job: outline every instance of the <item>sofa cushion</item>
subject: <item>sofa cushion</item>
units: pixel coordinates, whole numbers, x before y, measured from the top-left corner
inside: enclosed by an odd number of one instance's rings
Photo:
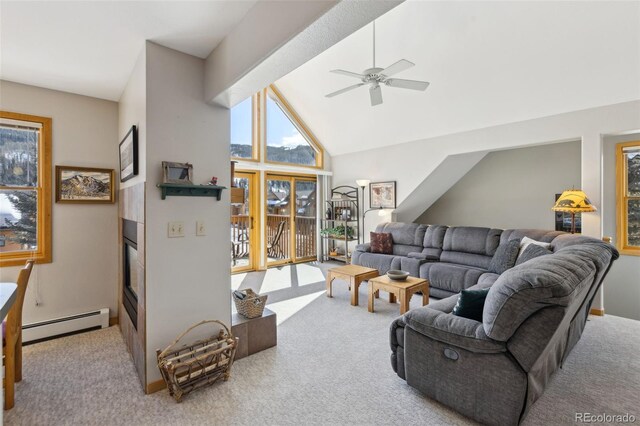
[[[488,269],[492,259],[492,256],[486,256],[477,254],[467,253],[455,251],[443,251],[440,256],[440,261],[449,263],[475,267],[477,268]]]
[[[501,275],[491,272],[486,272],[479,277],[477,284],[471,287],[471,289],[487,288],[492,286],[499,277]]]
[[[417,246],[421,248],[426,229],[426,226],[422,224],[394,222],[389,222],[387,223],[382,223],[376,227],[376,232],[391,233],[392,235],[394,244]],[[411,251],[421,251],[419,249]]]
[[[354,252],[352,260],[353,264],[367,267],[377,269],[381,275],[386,273],[389,269],[400,269],[400,257],[392,255],[364,252]]]
[[[386,233],[370,232],[370,249],[371,253],[389,254],[393,254],[393,239],[391,233]]]
[[[479,278],[486,270],[479,268],[461,265],[440,262],[436,263],[426,264],[421,266],[421,277],[423,273],[423,267],[430,265],[428,272],[428,278],[430,283],[430,287],[438,288],[452,292],[457,293],[464,289],[468,288],[477,283]]]
[[[439,257],[442,251],[444,241],[444,237],[446,232],[447,226],[439,225],[429,225],[425,233],[424,239],[422,243],[423,248],[422,252],[428,255],[432,256]]]
[[[519,265],[527,261],[535,258],[541,256],[550,254],[554,253],[552,251],[546,248],[539,245],[533,244],[529,244],[526,249],[521,252],[517,259],[516,265]],[[515,239],[511,241],[516,241]]]
[[[494,273],[501,274],[515,265],[520,249],[520,243],[516,240],[512,240],[500,244],[497,249],[488,268],[489,271]]]
[[[503,243],[513,239],[521,240],[525,236],[538,241],[545,242],[551,242],[558,236],[566,233],[559,231],[553,231],[537,229],[509,229],[503,231],[500,238],[500,243]]]
[[[543,242],[532,239],[528,237],[523,237],[521,241],[520,242],[520,251],[518,256],[522,255],[523,252],[531,245],[536,245],[545,248],[549,249],[551,247],[551,243]]]
[[[511,269],[502,274],[491,288],[486,300],[483,315],[483,325],[488,336],[496,340],[507,341],[515,331],[530,315],[543,308],[550,306],[568,306],[577,295],[586,294],[582,290],[593,283],[594,277],[606,269],[615,253],[615,249],[594,239],[595,243],[567,247],[551,255],[538,257]]]
[[[483,288],[485,289],[469,290],[462,290],[455,306],[452,311],[452,314],[458,316],[482,322],[483,309],[485,301],[489,288]]]
[[[498,229],[494,229],[478,227],[449,227],[446,231],[443,244],[443,251],[455,251],[465,253],[477,254],[487,256],[493,256],[500,242],[500,236],[502,231]]]

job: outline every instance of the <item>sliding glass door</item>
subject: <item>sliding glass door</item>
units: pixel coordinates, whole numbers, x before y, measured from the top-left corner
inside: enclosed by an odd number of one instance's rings
[[[258,258],[256,251],[257,229],[256,219],[257,199],[256,182],[257,177],[255,173],[243,172],[236,172],[234,175],[234,186],[231,190],[231,260],[232,272],[250,271],[256,269]]]
[[[306,177],[286,175],[278,175],[266,174],[266,237],[265,241],[267,258],[267,266],[310,260],[316,258],[316,218],[317,214],[316,201],[316,177]]]

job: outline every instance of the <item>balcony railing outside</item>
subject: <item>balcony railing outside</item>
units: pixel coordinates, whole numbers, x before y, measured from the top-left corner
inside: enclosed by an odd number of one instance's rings
[[[291,241],[291,221],[289,215],[267,214],[266,234],[267,242],[270,247],[268,255],[270,261],[287,260],[292,258]],[[299,216],[295,218],[296,224],[296,234],[294,239],[295,247],[295,259],[312,258],[316,256],[316,217]],[[250,221],[249,215],[232,215],[231,220],[232,257],[235,264],[242,259],[248,259],[250,247],[249,237]],[[283,227],[278,237],[278,230],[279,226]],[[278,225],[283,221],[285,225]]]

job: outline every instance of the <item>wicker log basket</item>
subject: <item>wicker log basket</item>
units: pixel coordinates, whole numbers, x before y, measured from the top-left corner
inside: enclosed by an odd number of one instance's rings
[[[229,328],[219,320],[205,320],[190,327],[173,341],[164,351],[157,350],[157,356],[158,366],[171,396],[175,398],[177,402],[181,402],[182,397],[194,390],[214,383],[220,379],[227,381],[230,376],[230,372],[234,359],[238,341],[232,334]],[[190,345],[184,345],[178,349],[176,348],[181,339],[194,329],[205,324],[217,324],[222,327],[218,334],[206,339],[196,341]]]
[[[251,289],[244,290],[238,290],[244,293],[247,295],[244,299],[239,298],[234,292],[233,297],[238,313],[250,319],[254,318],[261,317],[263,313],[268,295],[259,295]]]

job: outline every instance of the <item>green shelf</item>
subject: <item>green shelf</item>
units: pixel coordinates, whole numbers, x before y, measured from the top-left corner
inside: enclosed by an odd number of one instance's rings
[[[217,201],[221,200],[222,190],[227,188],[222,186],[212,185],[197,185],[171,184],[164,183],[155,185],[161,190],[161,199],[165,200],[167,196],[183,196],[206,197],[216,197]]]

